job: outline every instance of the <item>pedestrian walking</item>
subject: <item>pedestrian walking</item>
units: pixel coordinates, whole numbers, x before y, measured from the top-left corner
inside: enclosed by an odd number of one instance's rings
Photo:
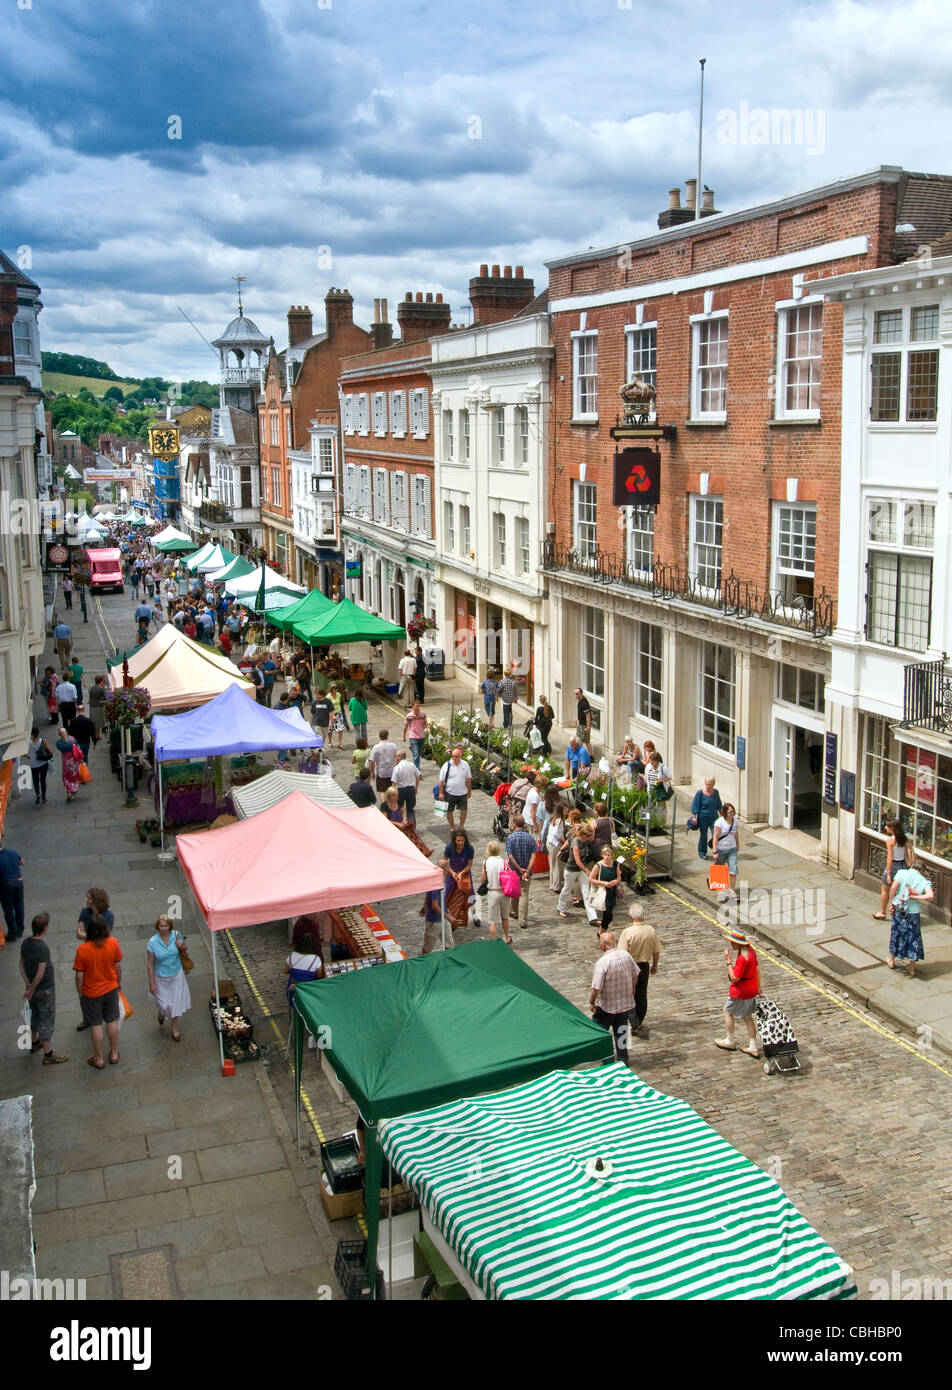
[[[446,913],[454,930],[465,928],[468,924],[470,900],[473,896],[471,868],[474,857],[474,849],[464,831],[460,829],[452,833],[450,841],[445,847],[440,866],[445,872],[445,891]]]
[[[602,848],[599,862],[593,866],[588,875],[590,887],[589,898],[592,908],[601,914],[601,930],[607,930],[613,919],[617,890],[621,883],[620,871],[615,862],[614,853],[610,844]]]
[[[733,928],[729,934],[727,947],[724,952],[729,983],[729,996],[724,1006],[725,1037],[715,1040],[715,1045],[723,1050],[736,1050],[734,1033],[736,1020],[741,1017],[745,1023],[749,1040],[748,1046],[741,1050],[754,1057],[759,1057],[755,1017],[757,1001],[757,996],[760,992],[759,963],[755,952],[744,932],[738,928]],[[736,954],[732,963],[732,951]]]
[[[53,960],[45,937],[50,921],[49,914],[42,912],[32,918],[31,930],[32,935],[24,940],[21,947],[19,970],[25,986],[24,999],[30,1006],[31,1053],[43,1050],[43,1065],[66,1063],[69,1059],[68,1054],[55,1052],[52,1041],[55,1024],[55,981]]]
[[[72,641],[72,631],[66,623],[60,623],[55,626],[53,635],[58,658],[61,668],[67,667],[71,663]]]
[[[156,919],[154,934],[147,943],[146,960],[150,993],[158,1011],[158,1024],[161,1028],[168,1018],[171,1038],[176,1042],[180,1040],[179,1020],[191,1006],[190,993],[181,953],[185,946],[185,938],[176,929],[170,917],[164,914]]]
[[[424,933],[421,954],[425,955],[443,949],[443,914],[440,890],[430,890],[425,896],[423,907],[419,911],[424,920]],[[452,945],[452,932],[450,932],[450,945]]]
[[[52,666],[47,666],[40,687],[41,694],[45,697],[49,716],[48,723],[53,724],[58,723],[58,709],[56,697],[56,688],[60,681]]]
[[[698,830],[698,857],[706,861],[713,827],[722,811],[722,802],[713,777],[706,777],[702,786],[696,793],[691,804],[691,826]]]
[[[76,741],[65,728],[61,728],[55,746],[61,753],[61,773],[67,802],[75,800],[80,785],[79,770],[84,761],[81,749]]]
[[[99,735],[95,725],[86,715],[82,704],[78,704],[76,714],[68,726],[68,731],[79,745],[83,755],[83,759],[88,765],[89,759],[90,744],[99,744]]]
[[[130,578],[133,601],[138,601],[141,574],[141,570],[134,566]]]
[[[46,802],[47,782],[49,764],[54,755],[46,740],[40,736],[38,726],[34,725],[32,729],[28,749],[29,763],[36,805]]]
[[[890,935],[888,963],[890,969],[895,969],[896,959],[904,961],[906,973],[913,979],[916,975],[916,962],[924,959],[924,949],[922,940],[920,902],[934,900],[934,887],[916,867],[902,867],[894,873],[890,890],[889,904],[892,912],[892,923]]]
[[[71,663],[69,669],[69,677],[76,689],[77,697],[77,703],[81,704],[84,700],[83,683],[84,667],[78,660],[74,659]]]
[[[496,939],[501,925],[504,940],[508,945],[513,945],[510,933],[509,899],[502,891],[499,875],[506,866],[506,859],[500,854],[500,846],[497,840],[493,839],[486,844],[486,853],[481,876],[481,884],[486,885],[485,900],[485,912],[488,919],[490,937]]]
[[[520,929],[526,929],[528,925],[529,895],[532,879],[532,866],[538,843],[534,835],[526,830],[524,817],[518,813],[510,819],[511,830],[505,841],[505,849],[508,865],[519,874],[521,879],[521,892],[518,900],[517,923]]]
[[[397,753],[396,761],[392,776],[392,786],[388,791],[394,789],[398,790],[398,804],[405,812],[408,823],[414,826],[416,821],[415,813],[417,802],[417,795],[421,774],[419,768],[412,760],[407,758],[406,750],[400,749]]]
[[[713,850],[718,864],[727,864],[729,869],[729,885],[731,890],[736,889],[737,880],[739,843],[738,826],[735,807],[730,803],[724,803],[721,814],[714,823],[713,838]]]
[[[897,818],[885,821],[886,839],[886,866],[883,871],[880,895],[880,911],[872,916],[877,920],[886,920],[893,876],[903,868],[913,868],[916,864],[915,850],[911,840],[907,836],[902,821]]]
[[[401,677],[398,695],[403,699],[405,708],[409,708],[412,702],[415,682],[416,664],[415,658],[409,649],[406,649],[398,664],[398,671]]]
[[[66,575],[62,582],[61,587],[64,597],[66,609],[71,610],[73,606],[73,595],[75,586],[70,576]]]
[[[483,696],[484,708],[487,716],[489,729],[493,731],[499,682],[489,673],[486,679],[481,683],[480,688]]]
[[[264,659],[259,655],[250,674],[255,688],[255,698],[258,705],[265,706],[267,702],[266,691],[266,682],[264,670]]]
[[[76,688],[70,678],[70,672],[65,668],[56,687],[56,703],[60,722],[67,727],[76,714],[78,698]]]
[[[419,770],[422,753],[428,729],[428,717],[419,700],[414,699],[406,717],[403,732],[403,738],[408,741],[414,766]]]
[[[470,764],[462,758],[462,747],[458,745],[452,750],[450,758],[442,767],[439,775],[438,800],[446,802],[448,807],[447,822],[451,832],[455,829],[454,813],[459,810],[460,820],[460,830],[464,830],[472,788],[472,774]]]
[[[346,726],[346,717],[344,713],[342,696],[336,684],[332,684],[327,692],[332,708],[330,728],[331,740],[336,735],[338,740],[337,745],[338,750],[343,749],[343,737]]]
[[[533,720],[534,728],[538,733],[540,740],[538,744],[538,751],[544,755],[548,755],[552,752],[549,737],[554,721],[554,712],[546,696],[542,695]]]
[[[644,910],[641,904],[634,904],[629,910],[631,925],[624,929],[618,939],[618,946],[629,954],[638,966],[639,973],[635,991],[635,1006],[629,1021],[634,1030],[641,1030],[647,1013],[649,977],[657,973],[661,950],[661,943],[655,928],[644,921]]]
[[[549,860],[549,886],[552,891],[560,894],[564,879],[565,861],[559,853],[565,843],[566,835],[565,811],[564,804],[559,800],[552,812],[545,828],[543,844]]]
[[[416,700],[422,704],[425,692],[426,666],[421,647],[417,645],[414,652],[415,666],[414,678],[415,696]]]
[[[79,945],[75,954],[73,968],[84,1021],[90,1030],[93,1053],[87,1060],[88,1065],[99,1070],[104,1069],[103,1048],[103,1030],[104,1024],[109,1044],[109,1063],[119,1063],[118,1036],[122,953],[104,918],[98,914],[92,914],[86,929],[86,940]]]
[[[8,847],[4,848],[0,837],[0,907],[3,913],[6,941],[16,940],[22,937],[25,928],[24,893],[22,870],[23,860],[18,851]]]
[[[355,692],[348,703],[348,709],[351,723],[355,737],[355,748],[363,741],[365,747],[366,745],[368,713],[366,701],[361,695]]]
[[[574,906],[584,905],[590,925],[595,926],[598,921],[598,915],[591,903],[589,873],[599,858],[594,842],[595,826],[593,821],[581,823],[569,843],[563,886],[559,898],[557,910],[561,918],[567,918],[567,909],[570,903]],[[577,891],[579,898],[573,896]]]
[[[389,740],[388,730],[382,728],[379,732],[378,741],[372,749],[367,763],[375,780],[377,792],[382,795],[390,787],[396,762],[397,752],[396,745]],[[328,709],[331,704],[327,701]]]
[[[627,1066],[630,1028],[628,1020],[635,1003],[635,991],[639,969],[627,951],[618,949],[612,932],[600,932],[599,944],[602,954],[594,967],[590,998],[590,1005],[594,1021],[612,1032],[616,1058]]]
[[[502,706],[503,722],[503,727],[508,730],[512,724],[512,708],[518,694],[518,687],[511,674],[506,673],[499,682],[497,690],[497,699]]]

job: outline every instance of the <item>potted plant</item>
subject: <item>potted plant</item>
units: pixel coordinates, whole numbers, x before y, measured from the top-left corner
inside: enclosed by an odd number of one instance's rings
[[[104,718],[107,724],[123,727],[131,727],[143,724],[151,712],[151,697],[147,688],[138,686],[108,691],[103,704]]]
[[[646,847],[637,836],[621,836],[616,844],[623,861],[621,872],[623,880],[630,883],[637,891],[643,890],[647,880],[646,861]]]

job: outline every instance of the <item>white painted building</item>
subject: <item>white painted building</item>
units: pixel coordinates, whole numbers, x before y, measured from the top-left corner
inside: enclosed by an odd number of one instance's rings
[[[340,487],[337,425],[333,420],[323,423],[315,419],[309,427],[310,449],[288,450],[292,487],[292,523],[296,569],[292,579],[308,588],[316,587],[329,596],[342,581],[343,559],[340,548]]]
[[[898,814],[912,834],[926,873],[931,873],[940,903],[952,904],[952,677],[945,662],[952,645],[950,536],[952,524],[952,256],[933,257],[926,247],[921,259],[890,267],[822,279],[815,287],[843,307],[843,405],[838,619],[832,638],[832,674],[826,689],[827,757],[832,771],[835,739],[837,815],[824,817],[824,851],[842,871],[879,877],[885,862],[883,822]]]
[[[432,339],[436,549],[440,626],[447,663],[455,663],[455,674],[478,685],[490,669],[517,662],[521,698],[532,703],[547,690],[547,623],[543,576],[538,568],[545,520],[550,363],[552,355],[547,312],[534,312]]]

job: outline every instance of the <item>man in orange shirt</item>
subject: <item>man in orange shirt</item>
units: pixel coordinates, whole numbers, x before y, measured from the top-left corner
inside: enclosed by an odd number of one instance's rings
[[[86,925],[86,940],[77,948],[73,967],[84,1020],[89,1027],[94,1053],[86,1062],[95,1069],[104,1070],[103,1049],[103,1024],[105,1024],[110,1047],[109,1062],[114,1064],[119,1062],[118,1039],[122,952],[102,914],[94,913]]]

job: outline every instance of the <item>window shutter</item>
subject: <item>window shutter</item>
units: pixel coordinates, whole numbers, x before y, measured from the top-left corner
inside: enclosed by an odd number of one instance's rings
[[[430,479],[424,475],[422,482],[423,500],[423,533],[426,538],[432,538],[433,532],[431,510]]]

